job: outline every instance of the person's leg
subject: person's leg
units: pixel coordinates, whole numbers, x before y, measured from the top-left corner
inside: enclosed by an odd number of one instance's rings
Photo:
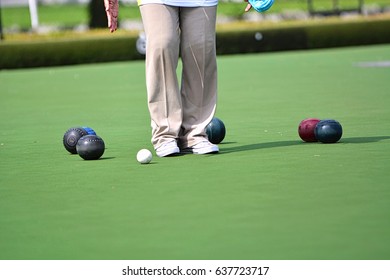
[[[183,114],[182,129],[180,133],[180,144],[181,148],[191,147],[200,142],[204,141],[207,136],[205,132],[205,128],[214,115],[216,109],[217,97],[217,72],[216,53],[215,36],[216,14],[217,6],[211,7],[181,8],[180,13],[181,43],[181,56],[183,65],[181,91],[183,107]],[[216,152],[215,147],[212,152]]]
[[[179,151],[176,145],[182,121],[182,107],[180,94],[176,71],[178,63],[180,39],[179,18],[179,8],[160,4],[148,4],[139,6],[141,13],[146,36],[146,79],[148,99],[148,108],[151,116],[152,136],[152,143],[156,151],[159,156],[165,156],[165,152],[159,154],[158,149],[165,149],[166,144],[169,144],[168,154]]]

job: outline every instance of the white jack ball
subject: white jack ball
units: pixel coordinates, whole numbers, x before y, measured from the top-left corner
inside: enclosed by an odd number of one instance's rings
[[[142,164],[147,164],[151,162],[152,158],[152,153],[147,149],[142,149],[138,151],[137,156],[137,161]]]

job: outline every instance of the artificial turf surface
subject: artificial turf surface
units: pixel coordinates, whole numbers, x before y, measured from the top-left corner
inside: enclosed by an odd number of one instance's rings
[[[216,116],[224,121],[227,131],[218,155],[189,155],[166,158],[154,157],[151,164],[141,165],[134,158],[141,147],[151,149],[149,117],[146,102],[143,61],[49,68],[0,71],[0,259],[266,259],[390,259],[390,109],[390,67],[385,67],[390,59],[390,44],[366,47],[245,55],[218,57],[219,77],[219,102]],[[68,155],[62,144],[63,133],[71,126],[91,126],[104,140],[107,148],[101,160],[84,162],[78,155]],[[308,117],[337,119],[345,131],[338,144],[303,143],[297,133],[298,123]],[[382,62],[377,67],[359,62]]]

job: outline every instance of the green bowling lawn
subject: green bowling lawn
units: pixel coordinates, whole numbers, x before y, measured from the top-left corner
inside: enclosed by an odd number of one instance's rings
[[[390,259],[390,66],[390,44],[366,47],[229,56],[219,56],[219,102],[216,116],[224,121],[227,131],[218,155],[188,155],[166,158],[154,157],[150,164],[142,165],[136,161],[136,152],[142,148],[152,149],[150,142],[150,124],[146,101],[143,61],[6,71],[0,72],[0,259],[93,259],[235,259]],[[67,153],[62,144],[62,135],[71,126],[90,126],[105,140],[106,149],[102,159],[95,161],[85,161],[78,156]],[[297,133],[299,122],[308,117],[337,119],[342,125],[345,133],[338,144],[303,143]]]

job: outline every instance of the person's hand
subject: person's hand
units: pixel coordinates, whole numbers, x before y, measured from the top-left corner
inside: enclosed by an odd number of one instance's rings
[[[248,3],[245,9],[245,12],[247,12],[251,9],[253,8],[256,11],[260,13],[264,12],[270,9],[274,3],[275,0],[243,0]]]
[[[245,9],[245,12],[248,12],[252,7],[252,5],[248,3]],[[248,0],[245,0],[243,1],[248,2]]]
[[[113,31],[117,30],[118,22],[118,0],[104,0],[104,3],[107,17],[108,21],[108,26],[111,32],[115,32]]]

